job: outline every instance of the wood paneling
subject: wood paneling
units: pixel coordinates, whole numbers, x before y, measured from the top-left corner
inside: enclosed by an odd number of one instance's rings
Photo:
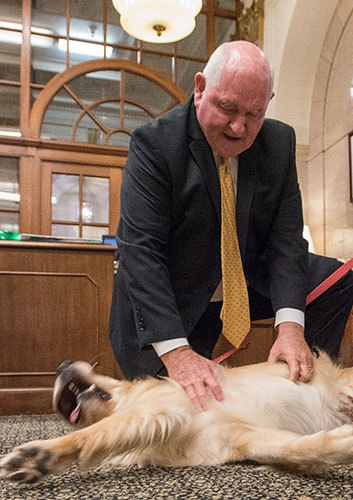
[[[111,376],[121,377],[121,373],[112,353],[108,337],[108,325],[114,273],[113,264],[114,247],[103,245],[64,244],[49,243],[9,242],[1,241],[0,246],[0,302],[1,306],[0,325],[0,414],[39,413],[52,411],[51,398],[51,389],[54,383],[56,368],[64,359],[92,361],[99,361],[99,371]]]

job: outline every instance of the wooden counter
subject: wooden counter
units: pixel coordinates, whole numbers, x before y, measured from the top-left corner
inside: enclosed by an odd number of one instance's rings
[[[116,377],[122,376],[111,351],[108,335],[109,313],[113,286],[114,270],[113,265],[114,247],[106,245],[23,242],[19,241],[0,241],[0,415],[44,413],[53,411],[51,401],[56,368],[64,359],[99,362],[99,372]]]

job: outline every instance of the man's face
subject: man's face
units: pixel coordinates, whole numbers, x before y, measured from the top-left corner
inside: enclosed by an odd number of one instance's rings
[[[218,85],[213,87],[207,88],[204,74],[198,73],[195,78],[195,104],[199,123],[211,148],[220,155],[226,157],[232,157],[237,155],[249,148],[255,139],[264,121],[266,109],[270,99],[268,78],[261,78],[257,74],[246,71],[231,71],[224,70]]]

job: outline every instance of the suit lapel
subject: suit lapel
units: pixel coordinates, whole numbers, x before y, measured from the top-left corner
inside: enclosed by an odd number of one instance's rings
[[[188,130],[188,134],[192,139],[189,144],[189,148],[194,158],[196,163],[202,174],[206,184],[208,191],[213,203],[220,224],[221,221],[221,215],[220,211],[221,203],[221,197],[218,173],[217,168],[212,151],[205,138],[196,118],[196,110],[193,104],[190,111],[190,117]]]

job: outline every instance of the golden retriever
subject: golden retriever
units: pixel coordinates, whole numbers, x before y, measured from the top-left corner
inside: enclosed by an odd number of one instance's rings
[[[53,439],[31,442],[16,448],[0,461],[0,473],[4,478],[21,483],[36,483],[49,474],[58,474],[75,462],[87,467],[107,459],[116,465],[156,465],[171,466],[214,465],[250,459],[262,464],[300,465],[319,464],[347,464],[353,461],[353,368],[342,369],[334,365],[324,353],[315,360],[314,376],[310,383],[294,383],[289,380],[288,366],[284,363],[270,364],[264,363],[242,367],[220,369],[225,400],[219,403],[210,396],[208,409],[201,413],[196,411],[180,386],[169,378],[157,379],[149,377],[135,381],[117,380],[96,374],[91,366],[86,362],[64,363],[58,369],[59,374],[54,389],[54,406],[77,430],[67,435]]]

